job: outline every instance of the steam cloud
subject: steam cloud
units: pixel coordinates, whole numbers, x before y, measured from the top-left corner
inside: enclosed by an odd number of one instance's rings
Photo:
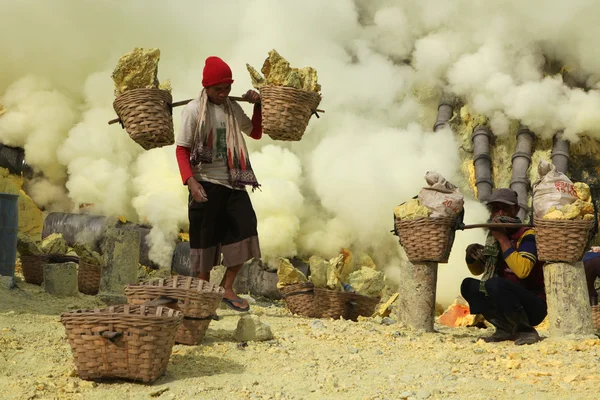
[[[318,120],[312,119],[302,142],[292,143],[248,139],[251,159],[264,190],[251,193],[259,221],[259,234],[265,257],[322,255],[331,258],[342,247],[369,252],[391,280],[399,279],[405,256],[391,232],[393,207],[415,195],[423,184],[426,171],[435,170],[456,184],[462,179],[457,141],[449,129],[431,133],[439,97],[443,89],[464,97],[472,111],[489,116],[496,135],[507,134],[510,120],[519,119],[541,137],[550,137],[561,128],[567,140],[576,141],[581,133],[600,138],[600,56],[595,47],[600,28],[594,19],[600,12],[600,3],[591,0],[553,1],[530,0],[474,1],[412,0],[403,2],[379,0],[286,1],[260,0],[219,2],[201,1],[78,1],[58,0],[46,3],[27,0],[3,3],[0,27],[3,66],[0,78],[0,103],[8,110],[0,119],[0,143],[25,147],[28,163],[46,176],[29,183],[34,201],[50,210],[77,211],[79,203],[93,203],[93,212],[152,223],[151,258],[160,264],[168,266],[178,230],[186,226],[186,189],[181,185],[172,147],[142,151],[118,125],[106,125],[114,117],[111,72],[119,56],[136,47],[158,47],[162,53],[158,79],[171,79],[176,101],[198,95],[204,58],[218,54],[232,66],[235,82],[233,95],[245,92],[251,85],[244,64],[260,65],[270,49],[275,48],[295,66],[315,66],[325,95],[320,106],[328,111]],[[482,231],[458,232],[450,263],[440,266],[438,298],[446,304],[458,293],[459,281],[468,273],[463,260],[463,248],[469,243],[482,240]],[[562,64],[588,91],[565,84],[560,75],[543,73],[547,58]],[[476,201],[466,199],[467,223],[486,219],[485,209]],[[179,127],[180,111],[174,110],[175,130]]]

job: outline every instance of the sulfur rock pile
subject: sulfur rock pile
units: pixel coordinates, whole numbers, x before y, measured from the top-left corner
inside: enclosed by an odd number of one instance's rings
[[[169,79],[161,84],[158,79],[158,63],[160,59],[160,50],[155,48],[151,49],[135,48],[131,52],[127,53],[120,58],[112,74],[112,78],[115,84],[115,88],[114,95],[118,96],[129,90],[144,88],[156,88],[164,90],[171,91],[171,85]]]
[[[321,86],[318,82],[317,71],[311,67],[307,67],[299,69],[290,67],[289,62],[280,55],[277,51],[273,49],[269,52],[269,56],[264,62],[261,71],[264,77],[254,68],[246,63],[247,70],[249,71],[253,86],[257,89],[267,85],[284,86],[319,93],[321,90]]]
[[[355,261],[353,254],[347,249],[342,249],[341,253],[328,261],[318,256],[312,256],[309,260],[311,274],[310,280],[316,288],[322,288],[340,291],[353,292],[370,297],[380,297],[385,284],[385,276],[383,272],[376,270],[376,266],[372,259],[365,253],[360,253]]]
[[[74,251],[81,260],[94,265],[102,265],[103,261],[102,260],[102,256],[96,252],[92,250],[89,246],[85,244],[75,243],[73,247]]]

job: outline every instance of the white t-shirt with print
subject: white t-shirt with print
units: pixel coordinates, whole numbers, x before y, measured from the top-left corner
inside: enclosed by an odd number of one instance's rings
[[[212,126],[214,136],[213,149],[213,158],[212,163],[202,164],[192,167],[193,176],[198,181],[205,181],[226,186],[232,188],[229,182],[229,177],[227,165],[226,126],[226,116],[223,105],[217,105],[207,101],[208,112]],[[197,129],[198,120],[199,98],[195,98],[185,106],[182,112],[181,125],[176,141],[176,145],[184,147],[191,148],[194,130]],[[236,102],[232,101],[232,109],[236,120],[240,127],[240,130],[249,136],[253,128],[251,119],[246,115],[240,105]],[[207,129],[212,129],[208,125]]]

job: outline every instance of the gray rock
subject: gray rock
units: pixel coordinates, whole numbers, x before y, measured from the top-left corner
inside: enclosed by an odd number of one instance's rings
[[[386,325],[391,325],[396,323],[396,320],[393,319],[388,317],[384,317],[381,321],[381,324]]]
[[[350,353],[352,354],[356,354],[360,351],[357,348],[351,347],[349,350]]]
[[[431,392],[426,390],[421,390],[416,393],[416,395],[417,399],[422,400],[428,399],[431,395]]]
[[[326,328],[324,324],[321,320],[314,320],[311,324],[311,329],[316,330],[322,330]]]
[[[261,322],[259,317],[256,315],[246,314],[239,319],[236,330],[234,333],[234,339],[241,342],[244,341],[265,341],[273,339],[273,334],[269,325]]]

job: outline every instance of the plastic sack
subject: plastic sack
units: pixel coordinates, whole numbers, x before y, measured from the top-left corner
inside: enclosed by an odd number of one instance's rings
[[[542,218],[547,214],[552,207],[560,210],[564,206],[574,203],[578,198],[573,182],[563,173],[556,171],[556,167],[552,164],[542,159],[538,166],[538,170],[540,178],[533,186],[533,207],[535,217]]]
[[[448,181],[441,175],[436,172],[430,171],[424,176],[429,186],[423,187],[419,193],[418,198],[420,205],[429,208],[432,212],[430,216],[433,217],[456,216],[463,210],[464,202],[464,197],[457,187]]]

